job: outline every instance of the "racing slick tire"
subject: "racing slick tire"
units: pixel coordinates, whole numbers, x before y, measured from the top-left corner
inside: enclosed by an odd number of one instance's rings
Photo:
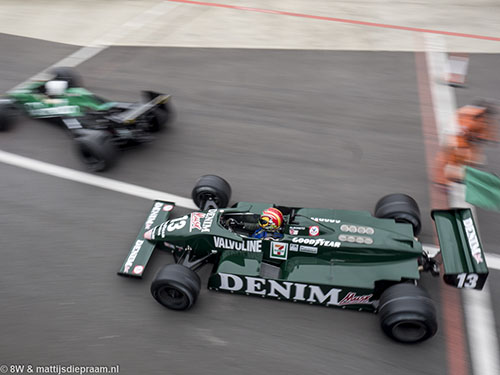
[[[375,207],[374,216],[378,218],[388,218],[395,219],[396,222],[402,222],[412,224],[414,235],[417,237],[421,230],[421,220],[420,211],[417,202],[410,196],[405,194],[397,193],[395,194],[390,194],[385,196],[378,201]]]
[[[14,107],[11,103],[10,101],[4,101],[0,100],[0,132],[4,131],[8,131],[12,126],[14,123],[16,115],[16,111]]]
[[[155,300],[162,305],[170,309],[177,310],[185,310],[191,308],[197,300],[201,287],[201,280],[197,273],[189,268],[180,264],[168,264],[161,269],[156,275],[151,285],[151,292]]]
[[[77,87],[82,87],[83,81],[79,73],[75,69],[68,67],[56,67],[52,69],[51,68],[50,73],[54,75],[54,80],[66,81],[68,85],[68,88]]]
[[[437,332],[437,326],[436,309],[434,303],[426,291],[413,284],[407,283],[402,283],[391,286],[382,293],[378,310],[381,327],[385,334],[396,341],[404,343],[417,343],[430,338]]]
[[[157,132],[162,131],[165,127],[165,125],[169,122],[170,114],[170,108],[169,106],[164,108],[166,108],[167,109],[159,108],[155,109],[150,119],[149,120],[149,125],[148,130],[151,132]]]
[[[114,145],[111,140],[111,138],[105,131],[89,130],[80,133],[75,139],[77,153],[90,171],[95,172],[103,171],[111,167],[115,163],[116,157],[116,150]]]
[[[227,206],[231,197],[231,188],[228,182],[219,176],[213,175],[204,175],[198,179],[192,191],[192,198],[195,204],[201,209],[203,209],[205,203],[208,199],[212,199],[219,209]]]

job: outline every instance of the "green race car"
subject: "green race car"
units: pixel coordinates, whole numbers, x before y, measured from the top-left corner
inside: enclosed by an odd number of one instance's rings
[[[48,120],[61,124],[74,138],[78,154],[91,171],[100,171],[108,168],[115,162],[117,149],[151,141],[155,133],[162,129],[171,117],[172,112],[170,102],[171,96],[149,91],[143,91],[144,101],[139,103],[126,103],[109,101],[98,96],[82,87],[81,79],[77,72],[70,68],[59,67],[53,69],[45,79],[36,80],[25,85],[14,89],[7,93],[7,98],[0,100],[0,131],[8,130],[14,122],[15,117],[22,112],[35,119]]]
[[[420,212],[417,204],[409,195],[393,194],[383,197],[376,205],[373,217],[369,212],[315,208],[290,207],[263,203],[240,202],[227,209],[231,193],[230,185],[219,176],[208,175],[200,178],[193,189],[192,198],[201,211],[168,220],[175,203],[159,201],[155,202],[124,263],[119,271],[120,275],[140,278],[155,247],[171,251],[176,263],[164,266],[156,275],[151,286],[152,295],[161,304],[174,310],[186,310],[195,304],[202,284],[196,270],[209,262],[214,265],[208,283],[208,289],[241,294],[335,307],[378,312],[383,330],[388,336],[400,342],[415,343],[432,337],[437,331],[436,309],[428,294],[418,286],[421,273],[427,271],[435,275],[440,274],[439,263],[443,262],[445,282],[458,288],[482,289],[489,273],[470,209],[433,210],[432,216],[435,221],[440,243],[440,254],[432,258],[416,238],[421,228]],[[272,206],[280,210],[285,218],[279,239],[255,239],[254,235],[261,213]]]

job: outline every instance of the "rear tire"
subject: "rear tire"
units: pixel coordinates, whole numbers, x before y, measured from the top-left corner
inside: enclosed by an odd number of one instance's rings
[[[156,301],[167,308],[175,310],[185,310],[190,308],[195,304],[201,288],[201,280],[197,273],[189,268],[179,264],[170,264],[163,267],[157,274],[151,285],[151,292]]]
[[[417,237],[421,230],[421,222],[420,211],[417,202],[409,195],[397,193],[398,194],[390,194],[385,196],[378,201],[375,207],[374,216],[378,218],[388,218],[393,219],[398,222],[408,223],[412,225],[414,234]]]
[[[50,73],[54,75],[53,80],[57,80],[66,81],[68,84],[68,88],[77,87],[83,87],[83,81],[79,73],[75,69],[68,67],[56,67],[52,69],[51,68]]]
[[[210,199],[214,201],[218,208],[223,208],[227,206],[231,197],[231,188],[228,182],[219,176],[213,175],[206,175],[199,178],[192,191],[192,198],[195,204],[202,210],[206,201]]]
[[[78,155],[90,171],[95,172],[103,171],[110,168],[115,163],[116,157],[116,150],[114,144],[112,143],[110,135],[103,131],[91,131],[81,136],[75,138],[76,147]]]
[[[166,110],[160,107],[154,110],[153,114],[149,120],[149,125],[148,130],[151,132],[158,132],[163,130],[168,122],[169,122],[170,116],[171,114],[170,107],[167,102]]]
[[[426,291],[412,284],[404,283],[391,286],[384,291],[380,299],[379,310],[379,314],[381,327],[385,334],[396,341],[404,343],[417,343],[426,340],[435,335],[437,331],[437,322],[435,305],[429,296]]]

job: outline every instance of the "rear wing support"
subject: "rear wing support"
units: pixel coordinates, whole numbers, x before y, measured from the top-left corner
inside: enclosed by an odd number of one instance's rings
[[[142,278],[144,270],[154,250],[156,243],[149,241],[144,238],[144,233],[150,229],[168,220],[170,213],[175,206],[176,203],[156,200],[153,205],[130,250],[127,257],[118,272],[118,275],[138,278]]]
[[[485,284],[488,274],[488,269],[480,240],[479,235],[471,210],[467,208],[456,208],[447,210],[432,210],[431,215],[435,223],[438,235],[444,269],[444,281],[448,284],[460,288],[468,288],[481,290]]]

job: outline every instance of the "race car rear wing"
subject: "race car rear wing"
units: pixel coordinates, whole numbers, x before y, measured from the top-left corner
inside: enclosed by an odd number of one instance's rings
[[[142,278],[144,270],[155,248],[156,244],[148,240],[144,239],[144,233],[150,229],[168,220],[170,213],[175,206],[176,203],[156,200],[153,205],[147,217],[143,226],[142,226],[130,251],[122,266],[118,272],[118,275],[131,277]]]
[[[171,98],[171,95],[167,95],[156,93],[149,91],[144,91],[143,95],[151,99],[147,102],[133,107],[118,114],[108,117],[112,120],[118,123],[130,124],[135,122],[139,117],[154,109],[158,107],[166,108],[165,105]]]
[[[444,281],[449,284],[458,288],[468,288],[481,290],[485,284],[488,274],[488,269],[479,236],[472,213],[470,209],[455,208],[447,210],[432,210],[431,215],[435,222],[438,235],[444,269]]]

